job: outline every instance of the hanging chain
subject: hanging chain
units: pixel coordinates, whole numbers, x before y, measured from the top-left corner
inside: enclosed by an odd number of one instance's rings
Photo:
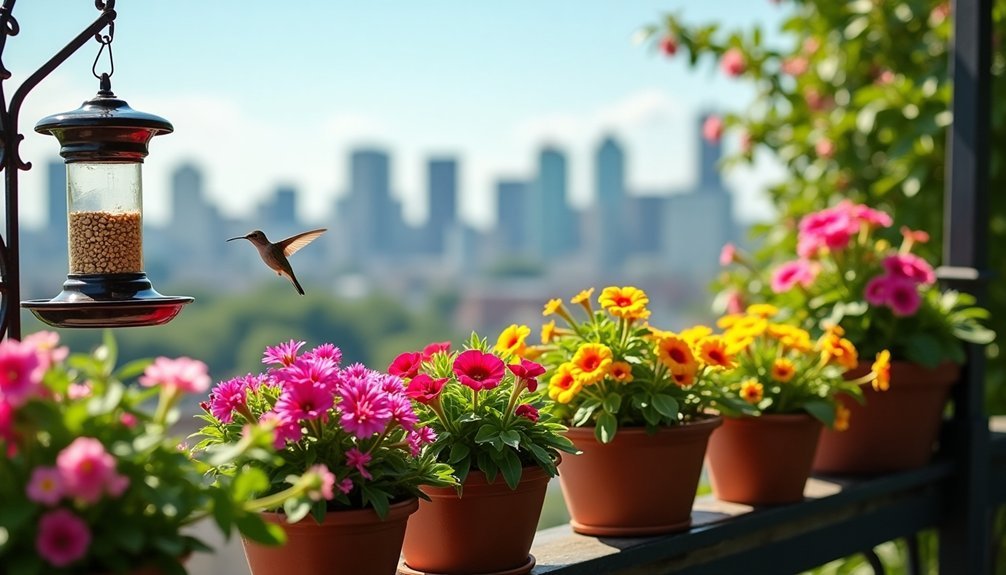
[[[114,73],[114,61],[112,51],[112,42],[114,38],[114,29],[115,25],[114,21],[108,24],[107,34],[103,34],[99,32],[94,35],[95,40],[99,42],[101,46],[92,66],[92,72],[95,77],[99,79],[106,77],[110,78]],[[107,73],[99,73],[97,67],[102,55],[107,47],[109,70]]]

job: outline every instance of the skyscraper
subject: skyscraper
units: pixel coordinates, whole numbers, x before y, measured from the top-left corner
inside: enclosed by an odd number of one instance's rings
[[[297,227],[298,223],[296,211],[296,189],[290,185],[281,185],[276,188],[272,197],[261,205],[259,218],[262,223],[263,229],[276,227],[285,230]]]
[[[516,180],[499,180],[496,185],[497,207],[497,231],[501,249],[508,254],[527,254],[531,245],[530,236],[531,227],[528,219],[530,186],[528,182]]]
[[[391,196],[390,185],[390,161],[387,153],[380,150],[364,150],[352,151],[350,165],[350,189],[344,205],[347,211],[347,223],[350,227],[349,239],[356,247],[353,251],[356,256],[364,258],[370,255],[388,255],[394,246],[393,240],[402,226],[400,208]]]
[[[600,229],[600,245],[596,247],[602,269],[613,272],[625,257],[628,237],[626,233],[625,204],[627,200],[625,189],[625,157],[622,148],[611,135],[603,140],[596,153],[595,160],[598,219],[597,224]]]
[[[546,146],[539,154],[538,173],[533,192],[534,197],[529,203],[532,211],[528,218],[533,224],[531,232],[535,235],[533,244],[536,255],[546,262],[567,254],[577,248],[579,241],[576,217],[568,202],[567,193],[567,162],[564,153],[557,149]]]
[[[430,234],[431,248],[436,253],[443,253],[445,245],[445,240],[457,223],[457,160],[453,158],[430,159],[428,166],[428,193],[429,205],[427,225]]]

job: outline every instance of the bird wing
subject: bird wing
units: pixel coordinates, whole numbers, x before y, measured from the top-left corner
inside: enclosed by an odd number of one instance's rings
[[[322,228],[294,235],[277,243],[285,256],[289,257],[310,243],[325,232],[326,228]]]

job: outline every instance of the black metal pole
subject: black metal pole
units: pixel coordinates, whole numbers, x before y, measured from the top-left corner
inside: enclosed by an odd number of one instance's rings
[[[948,286],[974,294],[982,303],[985,288],[989,218],[988,213],[990,87],[992,0],[955,0],[953,9],[954,29],[951,67],[953,83],[953,121],[948,136],[948,175],[946,179],[944,266],[940,276]],[[990,438],[985,404],[985,363],[984,348],[969,344],[963,380],[953,391],[954,415],[947,431],[943,452],[955,459],[957,472],[946,488],[950,491],[944,499],[948,505],[940,529],[939,553],[941,573],[965,573],[976,575],[991,573],[990,553],[989,462]]]
[[[21,338],[20,308],[20,287],[18,179],[18,171],[30,169],[31,164],[22,162],[19,153],[19,144],[23,137],[18,131],[17,123],[21,106],[28,93],[39,83],[74,53],[115,19],[114,0],[95,0],[95,5],[102,13],[95,21],[31,75],[17,88],[8,106],[3,105],[0,111],[0,143],[3,147],[0,168],[5,171],[4,178],[6,223],[5,238],[0,238],[0,329],[0,337]],[[0,105],[6,103],[2,83],[10,78],[10,72],[2,65],[2,54],[7,38],[18,34],[19,26],[12,13],[16,0],[4,0],[0,13]]]

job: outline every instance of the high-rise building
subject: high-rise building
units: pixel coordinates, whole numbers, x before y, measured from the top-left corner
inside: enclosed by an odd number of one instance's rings
[[[292,185],[281,185],[276,188],[272,197],[261,205],[259,219],[265,228],[280,228],[284,230],[297,227],[298,223],[296,208],[297,191]]]
[[[429,201],[427,225],[432,251],[439,254],[444,252],[446,239],[458,222],[457,195],[457,160],[453,158],[430,159],[428,166],[428,197]]]
[[[599,244],[596,249],[603,270],[612,271],[618,266],[626,254],[627,240],[626,202],[625,169],[625,155],[619,143],[609,135],[602,142],[597,150],[595,158],[597,206],[597,223],[600,231]]]
[[[539,154],[537,178],[535,182],[532,201],[528,203],[531,209],[529,216],[534,236],[533,247],[536,255],[546,262],[567,254],[576,249],[579,242],[576,215],[569,204],[567,194],[567,161],[563,151],[547,146]]]
[[[403,224],[399,204],[391,197],[390,182],[390,162],[388,154],[384,151],[372,149],[353,150],[350,160],[350,187],[348,196],[345,200],[343,206],[346,211],[344,222],[349,226],[347,239],[355,245],[351,253],[358,259],[364,259],[372,255],[389,255],[394,247],[394,238],[397,237]]]
[[[527,254],[531,245],[530,237],[531,227],[528,219],[530,186],[528,182],[517,180],[501,180],[496,183],[497,209],[497,231],[499,246],[504,253],[511,254]]]

